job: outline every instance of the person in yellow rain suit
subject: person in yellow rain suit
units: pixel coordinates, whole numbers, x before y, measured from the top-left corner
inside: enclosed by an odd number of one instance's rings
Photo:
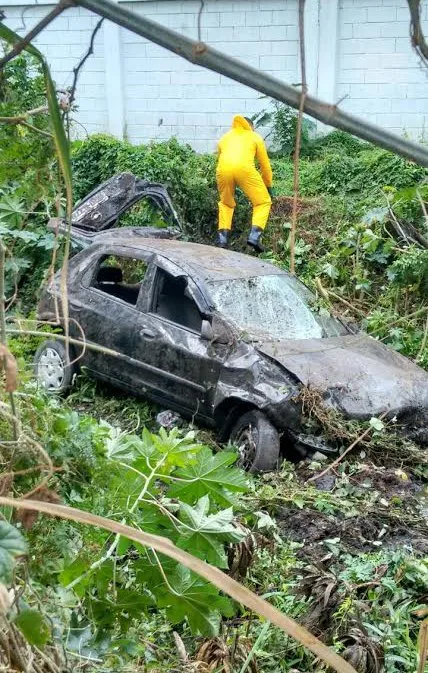
[[[232,129],[222,137],[218,143],[217,183],[220,197],[217,246],[226,247],[228,243],[228,236],[231,229],[234,210],[236,204],[234,196],[236,185],[240,188],[250,200],[253,207],[252,226],[247,243],[259,252],[263,251],[261,236],[267,222],[271,206],[272,184],[272,170],[264,142],[261,136],[255,132],[251,120],[238,114],[233,120]],[[256,158],[260,167],[261,175],[255,167]]]

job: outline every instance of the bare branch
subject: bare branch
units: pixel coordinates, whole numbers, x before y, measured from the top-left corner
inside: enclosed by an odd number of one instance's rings
[[[410,12],[410,34],[412,45],[413,47],[425,66],[428,67],[428,44],[423,33],[421,23],[421,0],[407,0]]]
[[[80,72],[88,58],[93,54],[94,50],[94,44],[96,36],[105,18],[101,18],[98,22],[92,33],[88,50],[79,63],[73,70],[73,82],[70,90],[68,102],[70,109],[72,105],[75,98],[75,95],[78,79]]]
[[[143,16],[137,15],[120,4],[114,3],[109,0],[75,0],[75,4],[86,8],[104,17],[191,62],[224,75],[274,99],[298,109],[301,101],[301,94],[296,88],[208,46],[194,41]],[[360,138],[397,153],[423,166],[428,167],[428,148],[408,140],[382,128],[341,110],[334,105],[329,104],[308,95],[305,98],[304,111],[325,124],[335,126]]]
[[[55,18],[60,14],[69,6],[74,3],[70,0],[61,0],[40,22],[23,37],[21,41],[14,46],[4,57],[0,59],[0,70],[10,61],[22,52],[39,33]]]
[[[197,25],[198,29],[198,41],[201,42],[201,22],[202,16],[204,9],[205,4],[205,0],[200,0],[200,6],[198,14],[198,21]]]
[[[297,225],[297,212],[299,188],[299,167],[303,114],[307,91],[306,66],[305,51],[305,29],[304,20],[305,0],[299,0],[299,39],[300,55],[301,77],[301,93],[297,123],[296,128],[296,133],[294,157],[293,203],[292,212],[292,218],[290,234],[290,273],[295,274],[295,240]]]

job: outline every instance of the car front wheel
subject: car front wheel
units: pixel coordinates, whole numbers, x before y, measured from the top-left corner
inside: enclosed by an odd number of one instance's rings
[[[39,384],[49,392],[60,394],[65,392],[70,388],[75,370],[74,364],[67,364],[67,355],[65,347],[62,342],[54,340],[47,340],[39,346],[35,354],[34,361],[34,373]],[[74,358],[71,351],[70,359]]]
[[[234,425],[230,434],[230,440],[238,449],[239,457],[237,463],[239,467],[251,472],[265,472],[277,469],[279,463],[280,451],[280,438],[277,430],[263,413],[257,410],[253,410],[246,413],[241,416]]]

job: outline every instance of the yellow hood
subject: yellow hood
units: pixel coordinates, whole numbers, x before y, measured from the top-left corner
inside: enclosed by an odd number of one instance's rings
[[[236,115],[233,119],[232,128],[235,129],[239,129],[243,130],[252,131],[253,130],[251,126],[244,116],[240,115]]]

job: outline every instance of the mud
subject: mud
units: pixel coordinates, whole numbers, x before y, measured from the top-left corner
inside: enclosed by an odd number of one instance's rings
[[[374,552],[380,548],[397,549],[405,545],[412,547],[414,551],[423,554],[428,554],[428,536],[421,531],[409,531],[408,527],[389,520],[386,524],[384,517],[371,513],[367,515],[346,518],[342,515],[338,516],[328,515],[312,509],[296,510],[292,507],[284,507],[278,514],[277,520],[279,529],[282,536],[305,545],[297,552],[298,558],[311,563],[318,563],[331,553],[331,545],[340,545],[341,551],[356,555],[362,552]]]

